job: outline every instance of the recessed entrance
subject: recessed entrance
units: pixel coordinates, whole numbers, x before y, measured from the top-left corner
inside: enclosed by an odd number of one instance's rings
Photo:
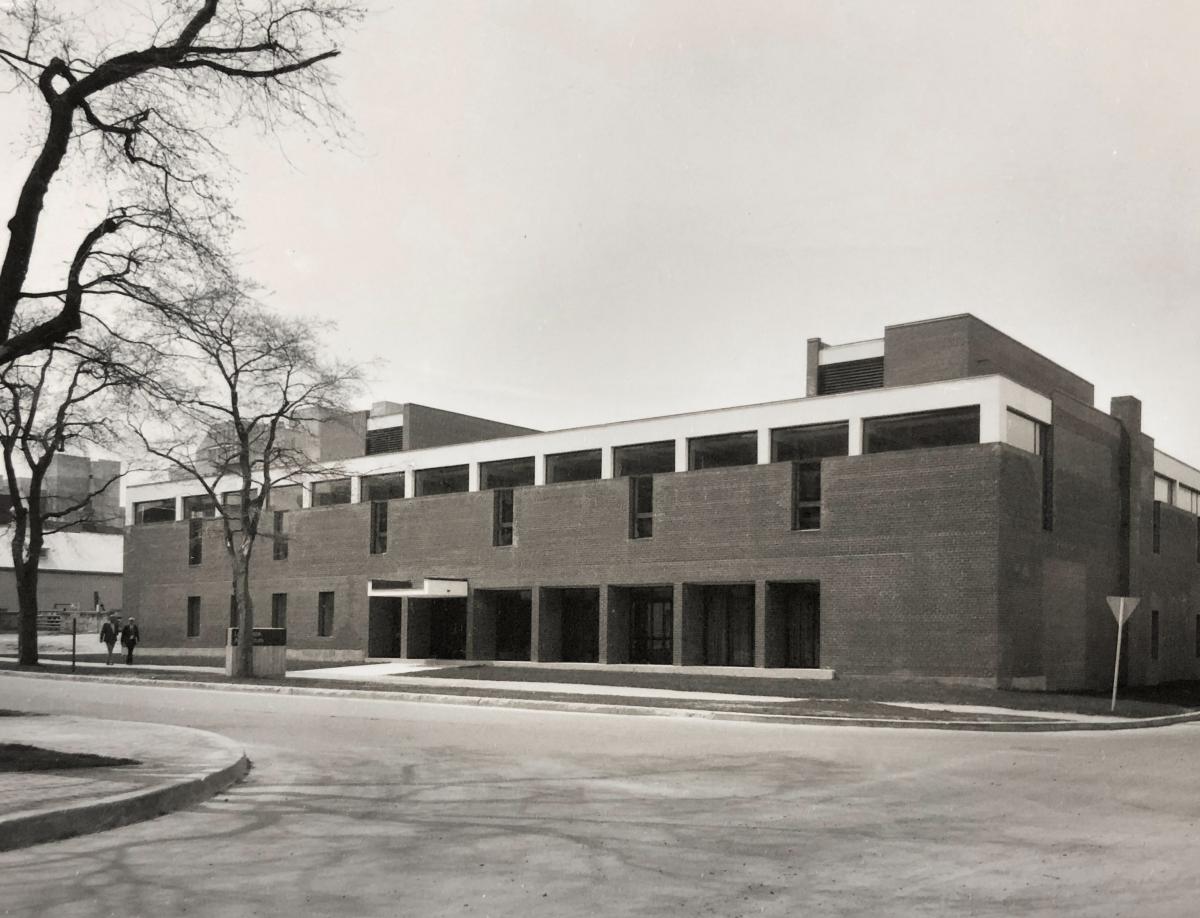
[[[371,597],[369,601],[368,620],[368,657],[397,657],[401,655],[401,600],[397,598],[379,597]]]
[[[466,659],[466,598],[451,598],[409,598],[407,657],[414,659]]]
[[[594,663],[599,661],[599,590],[595,588],[544,588],[541,593],[539,612],[539,635],[538,658],[540,662],[569,662]]]
[[[820,668],[820,585],[816,582],[773,583],[767,583],[767,665],[795,668]]]
[[[717,666],[754,666],[754,586],[750,584],[732,585],[701,585],[697,587],[699,595],[698,612],[702,618],[703,636],[703,664]]]
[[[669,665],[673,663],[674,638],[673,630],[674,606],[673,588],[669,587],[628,588],[629,643],[628,658],[629,663],[660,664]]]
[[[474,630],[471,659],[526,661],[531,660],[531,639],[532,595],[530,590],[475,590],[472,598],[474,622],[471,626]]]
[[[562,591],[562,660],[566,662],[596,663],[599,658],[599,589],[569,589]]]

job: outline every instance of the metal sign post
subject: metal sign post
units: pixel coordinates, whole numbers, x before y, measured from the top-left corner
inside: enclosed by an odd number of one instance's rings
[[[1140,597],[1108,596],[1107,601],[1118,625],[1118,631],[1114,669],[1112,696],[1110,711],[1115,711],[1123,630],[1123,626],[1132,614],[1140,601]]]

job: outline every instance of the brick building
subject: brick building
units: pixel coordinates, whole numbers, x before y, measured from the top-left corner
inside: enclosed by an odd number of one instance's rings
[[[1117,593],[1141,596],[1126,642],[1126,681],[1137,684],[1200,676],[1200,472],[1154,449],[1135,398],[1115,398],[1108,413],[1093,407],[1093,385],[970,315],[886,327],[881,339],[836,346],[810,340],[805,398],[540,433],[419,406],[384,403],[350,418],[322,456],[338,476],[274,491],[254,569],[256,621],[287,626],[290,654],[326,658],[399,657],[619,664],[827,668],[841,673],[928,676],[1036,688],[1100,687],[1110,678],[1116,628],[1104,598]],[[161,481],[129,487],[124,604],[156,646],[212,648],[221,644],[229,621],[230,586],[220,527],[186,481]]]

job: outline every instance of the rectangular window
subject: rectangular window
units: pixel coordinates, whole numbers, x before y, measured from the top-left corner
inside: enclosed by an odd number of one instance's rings
[[[320,592],[318,596],[318,610],[317,633],[319,637],[329,637],[333,635],[335,600],[335,594],[331,592]]]
[[[287,593],[273,593],[271,603],[271,627],[276,628],[287,628]]]
[[[210,518],[217,516],[217,505],[210,494],[183,497],[183,515],[185,519]]]
[[[198,637],[200,633],[201,597],[197,596],[189,596],[187,599],[187,610],[186,633],[186,637]]]
[[[596,480],[601,479],[601,451],[597,449],[583,451],[546,455],[545,460],[545,479],[548,484],[568,482]]]
[[[1005,442],[1013,446],[1035,454],[1040,454],[1042,443],[1041,430],[1042,424],[1035,420],[1012,410],[1008,408]]]
[[[366,434],[365,447],[365,455],[373,455],[391,452],[402,451],[404,447],[403,426],[395,426],[386,428],[368,429]]]
[[[1198,518],[1196,522],[1196,557],[1197,563],[1200,563],[1200,518]]]
[[[138,502],[134,503],[134,521],[136,525],[164,522],[173,522],[175,518],[175,498],[165,498],[157,500]]]
[[[792,462],[792,530],[815,530],[820,528],[821,518],[821,460]]]
[[[635,539],[649,538],[653,536],[653,513],[654,479],[651,475],[630,476],[629,482],[630,488],[629,504],[630,510],[630,538]]]
[[[269,508],[274,511],[289,511],[302,509],[303,503],[303,490],[301,485],[272,486],[268,501]]]
[[[241,489],[222,492],[221,498],[222,505],[227,509],[233,511],[240,509],[241,503]],[[251,500],[258,495],[258,488],[252,488],[250,494]]]
[[[1150,618],[1150,659],[1156,662],[1159,658],[1159,610],[1152,610]]]
[[[388,502],[384,500],[371,501],[370,536],[370,554],[382,554],[387,552],[388,520]]]
[[[1040,435],[1042,466],[1042,525],[1044,531],[1052,531],[1054,527],[1054,431],[1050,425],[1040,425]]]
[[[979,443],[980,429],[980,411],[978,405],[960,408],[865,419],[863,423],[864,453],[870,454],[890,451],[907,450]]]
[[[675,444],[673,440],[616,447],[613,451],[614,476],[619,477],[649,475],[675,472]]]
[[[750,465],[757,463],[757,431],[693,438],[688,439],[688,469],[693,470]]]
[[[204,522],[201,518],[188,519],[188,562],[191,567],[202,564],[203,546],[203,530]]]
[[[287,511],[273,511],[272,529],[273,547],[273,560],[286,560],[289,555],[289,543]]]
[[[229,627],[234,628],[238,627],[238,616],[236,596],[231,594],[229,602]]]
[[[361,480],[361,500],[365,502],[382,501],[397,499],[403,499],[405,495],[405,477],[403,472],[363,476]]]
[[[480,463],[479,482],[480,490],[490,490],[498,488],[510,488],[533,485],[534,481],[534,459],[530,457],[516,459]]]
[[[848,455],[849,422],[836,423],[775,429],[771,431],[771,457],[773,462],[792,461],[792,514],[791,529],[796,530],[814,530],[820,528],[821,503],[821,458]]]
[[[849,422],[834,423],[773,429],[771,433],[771,462],[811,460],[827,457],[848,455]]]
[[[421,496],[467,492],[469,488],[469,473],[467,464],[447,467],[428,469],[422,469],[415,472],[415,496]]]
[[[346,504],[350,503],[351,497],[351,482],[349,478],[313,482],[312,487],[312,507],[319,507]]]
[[[1152,521],[1152,547],[1153,553],[1160,553],[1161,549],[1161,514],[1162,502],[1157,500],[1153,502]]]
[[[1174,480],[1158,474],[1154,474],[1154,500],[1170,504],[1174,502],[1175,486]]]
[[[1181,508],[1193,514],[1200,514],[1200,491],[1186,485],[1179,483],[1177,491],[1177,505]]]
[[[494,496],[494,521],[493,544],[497,546],[509,546],[513,544],[514,532],[514,500],[512,488],[495,489]]]

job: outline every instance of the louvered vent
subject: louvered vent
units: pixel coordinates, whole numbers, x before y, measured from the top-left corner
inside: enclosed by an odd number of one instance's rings
[[[392,427],[368,430],[366,438],[366,456],[403,450],[403,426]]]
[[[818,394],[822,395],[882,387],[884,379],[884,357],[874,357],[819,366],[818,374]]]

